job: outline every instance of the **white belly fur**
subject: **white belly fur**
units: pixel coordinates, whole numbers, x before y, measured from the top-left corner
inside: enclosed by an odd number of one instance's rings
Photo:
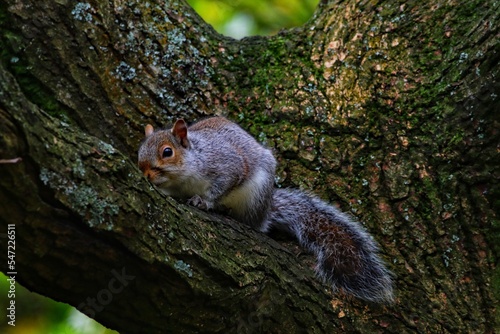
[[[259,200],[260,194],[260,189],[265,189],[265,185],[268,181],[268,174],[263,170],[258,170],[252,177],[240,186],[236,188],[223,198],[220,202],[223,205],[231,209],[231,216],[244,217],[247,207],[253,206],[253,203]]]

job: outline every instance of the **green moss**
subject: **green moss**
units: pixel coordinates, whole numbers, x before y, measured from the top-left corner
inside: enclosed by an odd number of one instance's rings
[[[55,95],[32,74],[33,68],[29,60],[29,56],[23,51],[26,46],[22,36],[18,32],[9,30],[14,25],[9,22],[9,15],[6,14],[7,11],[6,4],[0,4],[0,61],[16,78],[19,85],[27,98],[32,102],[51,115],[60,117],[68,121],[69,118],[65,116],[67,112],[66,108],[61,105],[54,96]]]
[[[237,114],[239,119],[244,122],[245,114],[251,114],[252,123],[259,123],[267,125],[276,121],[276,113],[280,113],[280,122],[290,118],[305,123],[317,116],[317,108],[323,108],[324,100],[318,101],[318,91],[321,87],[322,73],[311,61],[311,49],[302,45],[302,41],[295,40],[289,36],[285,37],[279,35],[267,38],[248,38],[245,44],[230,44],[225,53],[227,59],[222,59],[218,65],[217,73],[233,72],[232,75],[215,76],[214,80],[221,90],[231,97],[227,102],[227,109]],[[303,101],[304,105],[297,108],[296,100]],[[240,81],[226,82],[234,78],[244,78]],[[245,101],[241,101],[239,97],[246,97]]]

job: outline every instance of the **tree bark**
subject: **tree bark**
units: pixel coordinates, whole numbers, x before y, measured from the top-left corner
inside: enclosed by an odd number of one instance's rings
[[[103,324],[124,333],[199,332],[372,332],[493,333],[497,327],[499,286],[499,136],[500,84],[499,2],[490,1],[424,3],[385,1],[322,1],[310,21],[303,27],[283,31],[273,37],[252,37],[238,41],[219,35],[182,1],[26,1],[0,0],[1,51],[0,82],[0,159],[23,158],[16,163],[0,163],[0,233],[7,233],[7,224],[15,224],[15,268],[2,265],[2,272],[17,272],[16,279],[31,290],[75,306]],[[359,218],[379,243],[387,263],[396,276],[397,302],[390,306],[372,305],[331,292],[313,277],[313,258],[300,252],[293,243],[279,242],[219,215],[204,213],[160,195],[141,175],[134,163],[145,123],[164,126],[181,116],[191,121],[213,114],[226,114],[274,150],[279,162],[278,184],[311,190]],[[7,263],[7,238],[0,238],[3,265]]]

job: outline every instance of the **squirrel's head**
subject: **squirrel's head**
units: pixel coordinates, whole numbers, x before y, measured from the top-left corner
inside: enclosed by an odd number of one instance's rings
[[[176,178],[176,174],[182,171],[184,151],[190,147],[187,125],[183,119],[178,119],[171,130],[163,130],[155,131],[152,125],[148,124],[145,128],[145,138],[140,147],[138,153],[138,166],[146,177],[157,186],[159,186]]]

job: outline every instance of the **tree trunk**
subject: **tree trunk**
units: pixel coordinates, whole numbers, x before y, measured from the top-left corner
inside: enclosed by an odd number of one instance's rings
[[[21,162],[0,164],[0,233],[15,230],[15,265],[1,268],[31,290],[75,306],[103,324],[124,333],[198,332],[287,333],[304,332],[423,333],[494,332],[498,323],[499,269],[499,142],[500,78],[499,1],[440,2],[435,4],[388,1],[321,1],[312,19],[304,27],[283,31],[272,37],[252,37],[238,41],[218,35],[182,1],[28,1],[0,0],[1,51],[0,82],[0,159],[22,158]],[[390,306],[374,305],[329,292],[328,287],[316,280],[312,271],[313,259],[290,243],[276,241],[225,217],[204,213],[158,194],[136,168],[136,153],[146,123],[164,127],[180,116],[192,121],[213,114],[225,114],[272,148],[279,161],[278,184],[311,190],[359,218],[380,244],[385,259],[396,276],[397,303]],[[8,238],[0,238],[3,263],[7,263]]]

